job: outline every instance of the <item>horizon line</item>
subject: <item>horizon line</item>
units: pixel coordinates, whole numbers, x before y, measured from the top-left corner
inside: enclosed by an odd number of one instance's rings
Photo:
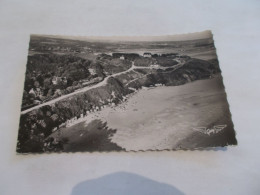
[[[152,35],[144,36],[146,35],[136,36],[77,36],[61,35],[57,35],[37,34],[31,34],[30,37],[44,37],[51,38],[64,39],[73,40],[86,41],[107,42],[152,42],[173,41],[186,41],[197,40],[202,39],[213,38],[213,33],[209,30],[205,30],[205,31],[190,33],[179,34],[171,35]]]

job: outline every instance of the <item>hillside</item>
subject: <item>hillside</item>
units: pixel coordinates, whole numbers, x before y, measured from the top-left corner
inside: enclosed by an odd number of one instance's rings
[[[195,59],[187,59],[184,64],[175,69],[174,66],[165,69],[143,68],[133,69],[133,70],[117,76],[108,78],[105,86],[100,86],[74,95],[56,102],[54,104],[43,106],[21,115],[19,129],[17,152],[27,153],[28,152],[43,152],[46,139],[52,132],[72,121],[81,118],[90,112],[94,112],[96,110],[103,109],[101,107],[119,104],[126,99],[128,95],[143,87],[155,86],[155,84],[163,84],[167,86],[173,86],[180,85],[197,80],[210,78],[220,72],[218,63]]]

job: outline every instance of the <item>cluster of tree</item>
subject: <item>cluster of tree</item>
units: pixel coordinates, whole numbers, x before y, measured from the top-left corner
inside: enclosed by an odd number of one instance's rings
[[[153,64],[156,64],[156,59],[154,58],[146,58],[141,56],[138,58],[134,60],[136,61],[134,61],[136,66],[149,66]]]
[[[123,56],[125,59],[133,61],[134,59],[135,61],[135,59],[140,57],[139,54],[133,53],[114,53],[112,54],[113,58],[119,58]]]
[[[86,85],[86,83],[93,84],[102,80],[105,76],[124,71],[131,67],[131,60],[121,60],[118,58],[114,58],[111,56],[103,54],[99,55],[95,61],[88,60],[71,54],[65,55],[59,55],[51,53],[46,54],[36,54],[28,57],[27,64],[27,69],[26,73],[24,89],[22,106],[22,110],[32,107],[43,102],[48,101],[62,95],[70,93]]]
[[[98,64],[103,67],[104,72],[105,72],[110,75],[113,74],[120,72],[122,72],[130,68],[132,64],[131,60],[128,59],[122,60],[118,58],[116,58],[112,56],[104,54],[102,54],[97,57],[97,64]]]
[[[159,56],[161,57],[157,57],[155,58],[158,64],[162,66],[167,67],[173,66],[178,64],[179,63],[175,60],[173,59],[175,58],[163,57]]]
[[[114,78],[109,78],[107,81],[107,85],[95,88],[87,91],[83,93],[76,94],[71,98],[64,99],[59,101],[55,103],[55,106],[46,105],[21,115],[20,119],[18,139],[17,148],[17,152],[36,152],[53,151],[62,150],[62,141],[64,144],[64,140],[56,141],[58,140],[51,140],[48,138],[54,130],[59,128],[69,120],[75,118],[79,118],[86,115],[88,110],[89,111],[99,108],[99,109],[103,106],[113,102],[115,104],[121,101],[125,95],[131,92],[128,88],[124,88],[121,83]]]
[[[98,65],[99,71],[96,71],[97,74],[90,74],[89,69],[92,62],[88,60],[80,58],[76,56],[70,55],[41,54],[37,54],[32,56],[28,56],[27,68],[25,80],[23,100],[22,107],[24,107],[36,104],[54,98],[63,94],[69,93],[81,87],[81,83],[85,80],[89,80],[99,76],[103,77],[102,69]]]

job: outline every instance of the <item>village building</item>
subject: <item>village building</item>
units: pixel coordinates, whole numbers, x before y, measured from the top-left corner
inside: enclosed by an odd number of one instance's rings
[[[43,94],[42,90],[39,88],[35,88],[37,89],[32,88],[29,92],[29,94],[34,95],[36,97],[42,96]]]
[[[147,52],[146,51],[143,55],[143,57],[152,57],[152,54]]]
[[[53,85],[57,85],[58,83],[62,82],[62,78],[60,77],[54,76],[52,80]]]
[[[92,68],[89,68],[88,71],[89,71],[91,75],[96,75],[96,70]]]
[[[36,94],[33,88],[29,91],[29,94],[36,96]]]
[[[125,60],[125,57],[124,56],[120,56],[121,61],[122,60]]]

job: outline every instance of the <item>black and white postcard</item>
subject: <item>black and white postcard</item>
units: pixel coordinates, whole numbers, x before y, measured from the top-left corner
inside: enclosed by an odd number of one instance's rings
[[[212,34],[209,30],[202,32],[178,35],[160,36],[118,37],[81,37],[50,35],[31,35],[30,39],[24,86],[18,135],[17,153],[71,152],[120,151],[152,151],[211,148],[237,144],[230,112]]]

